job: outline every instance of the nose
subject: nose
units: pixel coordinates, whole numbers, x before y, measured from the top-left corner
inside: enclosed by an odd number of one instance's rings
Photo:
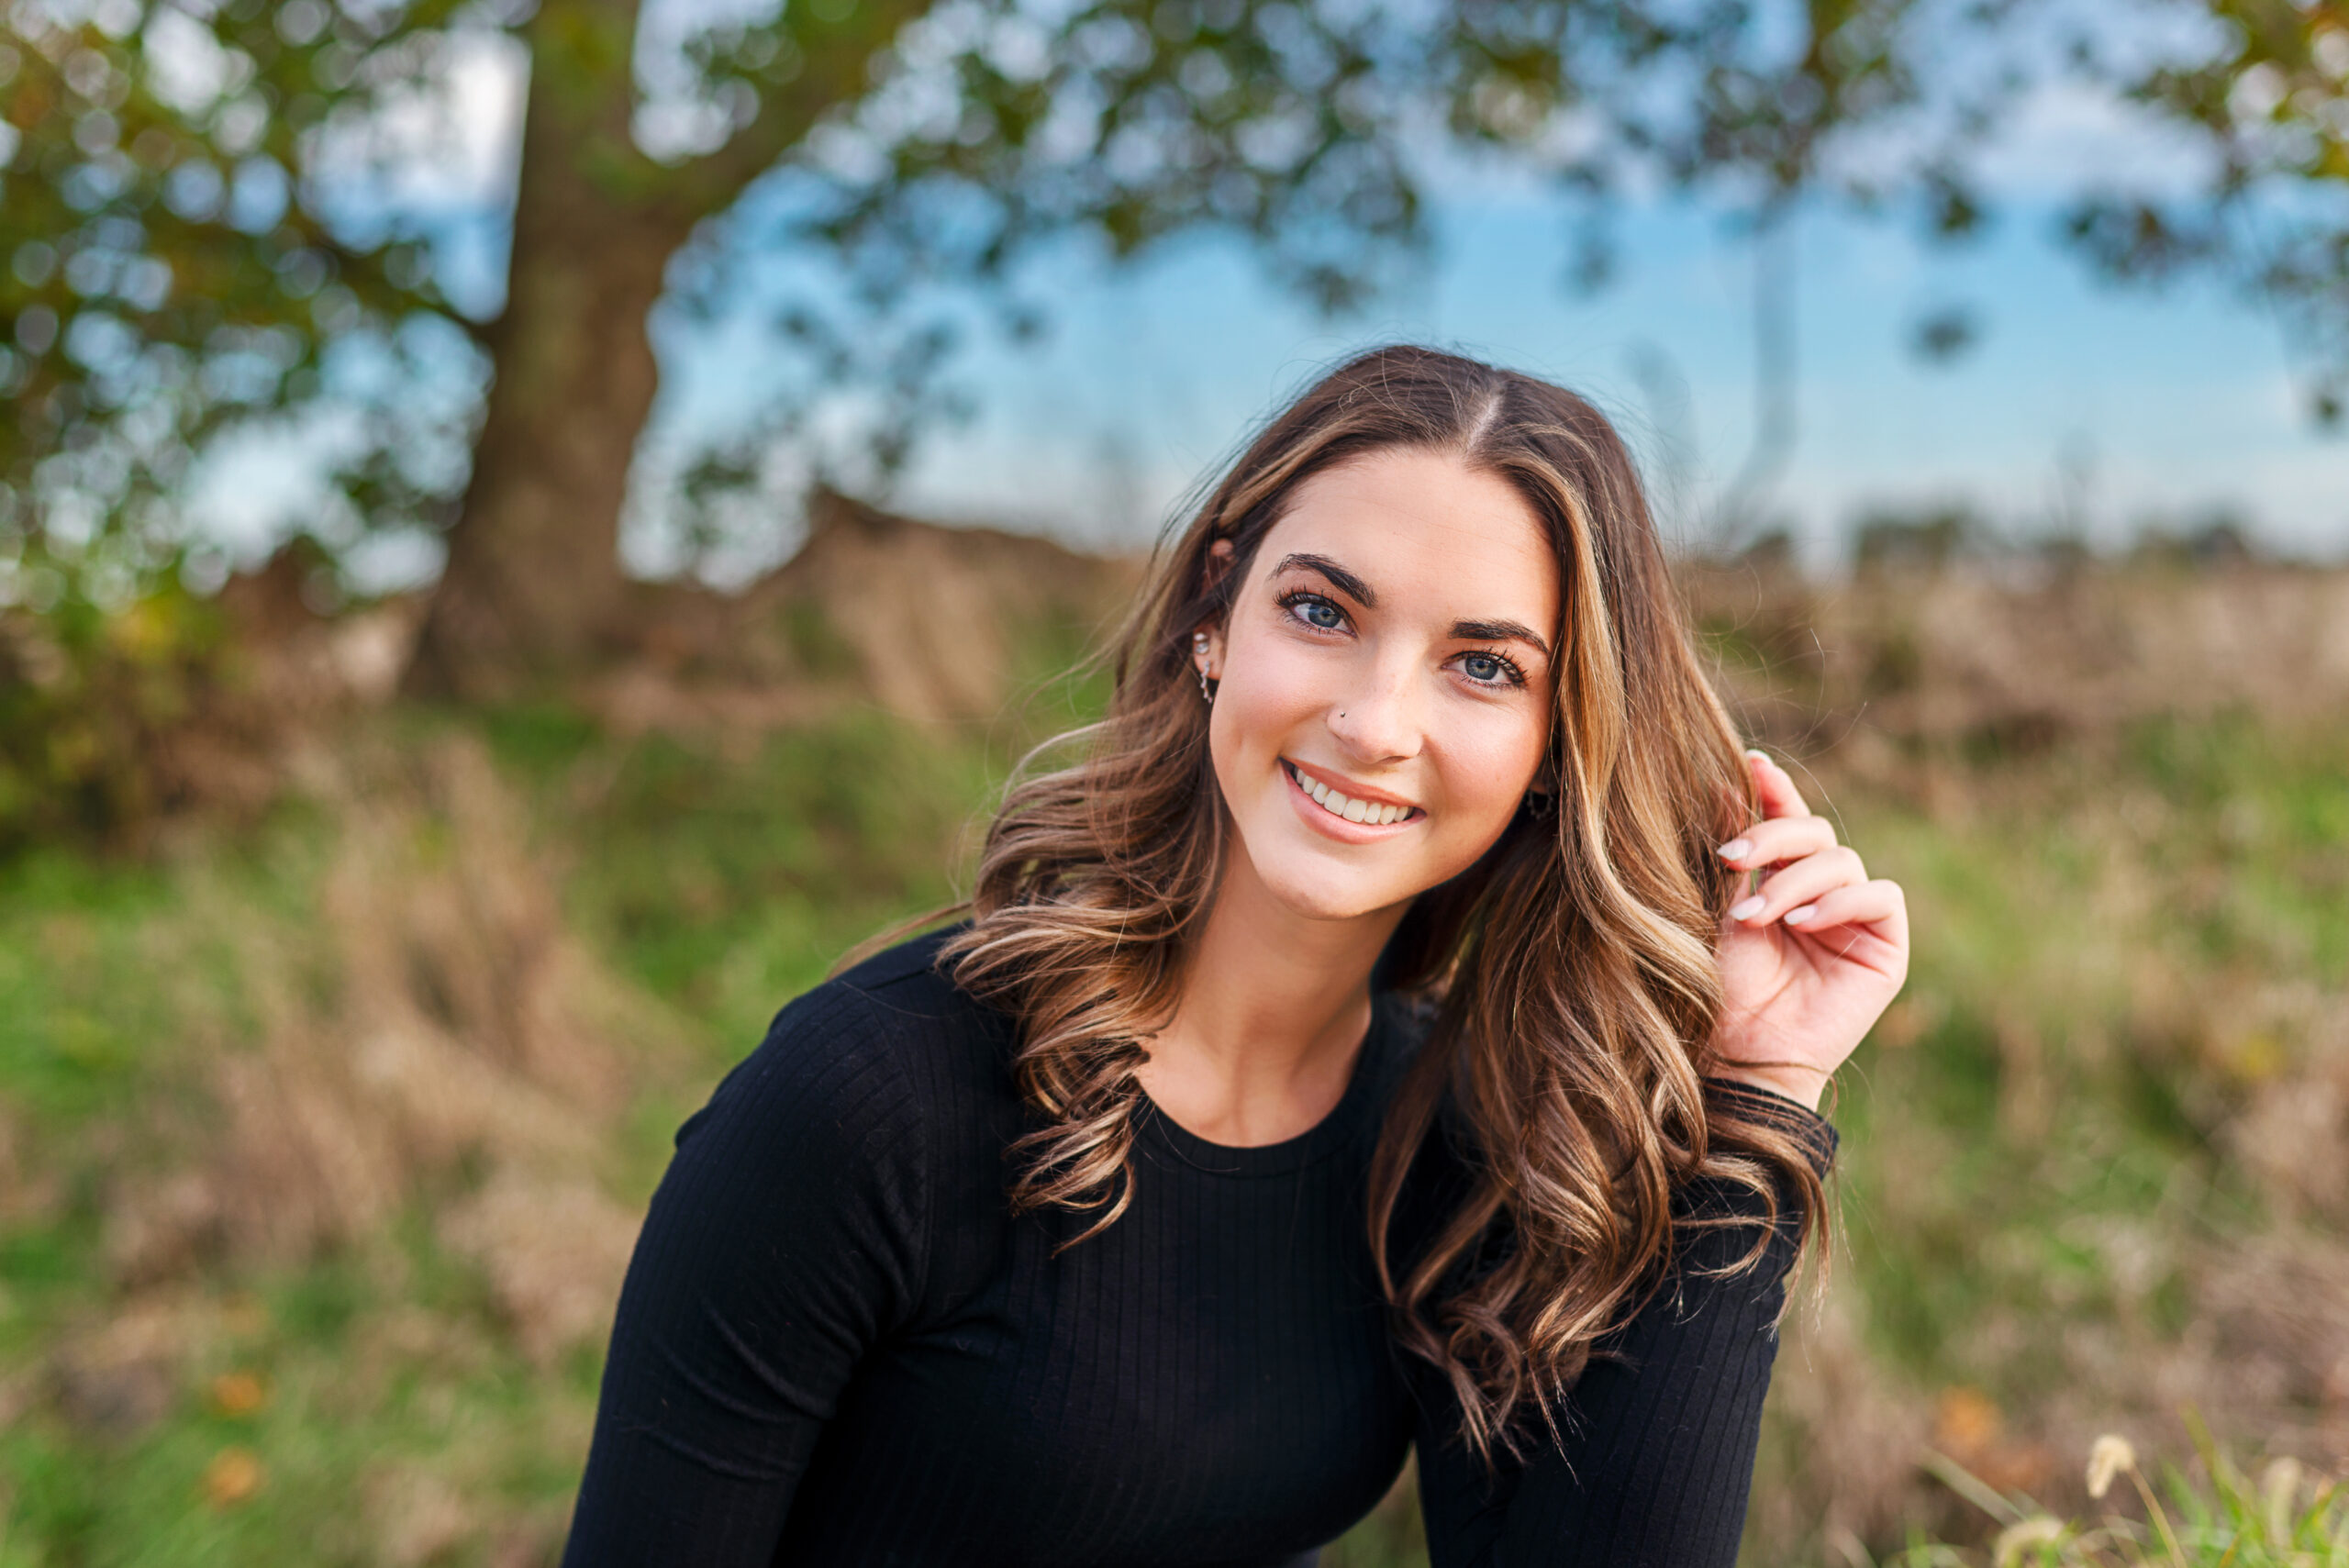
[[[1371,665],[1366,681],[1331,704],[1326,722],[1332,736],[1352,759],[1365,763],[1385,763],[1409,758],[1419,751],[1422,734],[1417,687],[1410,669],[1402,661],[1380,661]]]

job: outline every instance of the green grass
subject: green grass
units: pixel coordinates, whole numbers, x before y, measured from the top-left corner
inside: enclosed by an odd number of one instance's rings
[[[1864,797],[1845,804],[1848,837],[1909,889],[1917,943],[1908,994],[1849,1072],[1837,1116],[1845,1131],[1850,1263],[1879,1307],[1878,1344],[1925,1380],[2007,1382],[2020,1393],[2047,1371],[2022,1355],[1996,1367],[1965,1362],[1961,1325],[2053,1287],[2073,1311],[2110,1306],[2110,1281],[2074,1239],[2099,1216],[2159,1217],[2167,1227],[2224,1232],[2257,1225],[2267,1194],[2220,1148],[2219,1134],[2252,1088],[2305,1064],[2321,1015],[2296,1015],[2257,994],[2273,981],[2337,988],[2349,966],[2349,736],[2283,739],[2232,721],[2198,728],[2165,722],[2134,730],[2114,752],[2062,754],[1976,777],[1971,808],[1941,815]],[[1932,1172],[1921,1187],[1890,1164]]]
[[[983,747],[945,745],[874,715],[860,715],[816,729],[774,735],[748,757],[657,735],[629,743],[584,740],[558,751],[537,735],[512,739],[493,728],[499,754],[532,783],[541,818],[562,822],[568,906],[582,929],[640,985],[716,1025],[732,1039],[756,1034],[777,1002],[813,984],[853,937],[907,911],[952,898],[952,846],[979,825],[976,814],[998,774]]]
[[[2089,1453],[2087,1480],[2096,1518],[2062,1518],[2021,1494],[2006,1495],[1939,1455],[1931,1462],[1939,1477],[2000,1529],[1986,1551],[1969,1553],[1942,1543],[1916,1540],[1887,1560],[1886,1568],[1970,1568],[1978,1562],[1998,1568],[2349,1568],[2349,1485],[2310,1474],[2294,1459],[2273,1460],[2255,1480],[2238,1467],[2197,1422],[2193,1467],[2162,1464],[2156,1476],[2146,1473],[2132,1446],[2111,1435],[2100,1438]]]
[[[411,1519],[413,1562],[542,1561],[557,1545],[595,1405],[596,1354],[529,1361],[475,1266],[437,1241],[433,1216],[479,1176],[462,1165],[415,1188],[380,1232],[303,1260],[212,1253],[177,1280],[125,1283],[111,1273],[108,1218],[120,1175],[188,1158],[212,1126],[206,1066],[293,1010],[332,1011],[346,980],[317,914],[349,822],[326,802],[292,800],[244,832],[198,832],[143,862],[50,850],[0,866],[0,1568],[381,1561],[385,1519]],[[1845,1136],[1841,1272],[1884,1385],[1924,1397],[1953,1384],[1985,1389],[2018,1428],[2082,1372],[2059,1334],[2005,1330],[2061,1320],[2144,1344],[2175,1333],[2195,1310],[2189,1242],[2260,1233],[2279,1208],[2271,1180],[2233,1155],[2229,1129],[2259,1095],[2309,1069],[2312,1021],[2349,982],[2349,734],[2281,736],[2237,720],[2145,725],[2114,740],[2004,756],[1929,758],[1931,792],[1827,778],[1848,837],[1910,890],[1919,939],[1910,990],[1850,1071],[1837,1114]],[[636,1203],[658,1178],[674,1126],[785,1001],[873,929],[948,898],[1023,727],[984,735],[918,728],[860,712],[753,740],[611,736],[569,712],[537,708],[473,716],[401,710],[362,737],[398,752],[471,735],[486,745],[576,940],[668,1021],[636,1099],[610,1126],[609,1189]],[[157,1414],[108,1430],[57,1394],[60,1349],[158,1299],[183,1321]],[[1407,1500],[1383,1511],[1330,1555],[1331,1568],[1391,1568],[1423,1560]],[[248,1498],[217,1500],[205,1480],[225,1450],[250,1450],[266,1479]],[[417,864],[463,851],[429,800],[413,814]],[[1778,1426],[1763,1484],[1806,1487],[1799,1432]],[[270,1390],[260,1410],[226,1414],[213,1380],[247,1370]],[[2177,1240],[2132,1273],[2110,1240],[2129,1226]],[[1816,1539],[1756,1540],[1754,1561],[1823,1561]]]
[[[299,1002],[331,1013],[343,979],[318,916],[342,822],[321,802],[294,800],[242,835],[206,834],[150,862],[51,851],[0,864],[0,1091],[9,1198],[0,1217],[0,1394],[23,1402],[0,1436],[0,1566],[379,1562],[383,1521],[406,1511],[402,1486],[447,1503],[453,1544],[409,1543],[424,1562],[478,1562],[510,1548],[542,1558],[558,1544],[593,1411],[599,1357],[581,1350],[545,1368],[525,1359],[475,1268],[436,1242],[431,1212],[471,1184],[465,1168],[418,1188],[384,1232],[302,1262],[220,1257],[162,1291],[184,1326],[155,1410],[114,1430],[55,1393],[62,1348],[83,1343],[140,1293],[110,1277],[106,1216],[118,1174],[188,1154],[208,1119],[208,1056],[247,1047],[271,1009],[256,988],[291,984]],[[860,713],[745,745],[607,737],[573,716],[541,709],[470,718],[421,711],[391,715],[374,739],[416,753],[467,731],[484,739],[561,892],[565,921],[594,954],[679,1026],[614,1129],[613,1184],[640,1202],[664,1165],[674,1130],[726,1066],[754,1045],[770,1014],[878,926],[953,896],[954,854],[1000,780],[1015,736],[926,732]],[[250,1451],[266,1479],[249,1497],[208,1496],[206,1470],[228,1449]],[[214,1377],[250,1370],[272,1390],[262,1411],[230,1418],[206,1394]],[[427,803],[406,848],[429,870],[463,851]],[[196,1138],[150,1147],[157,1120],[191,1120]],[[234,1335],[206,1328],[225,1312],[246,1324]]]

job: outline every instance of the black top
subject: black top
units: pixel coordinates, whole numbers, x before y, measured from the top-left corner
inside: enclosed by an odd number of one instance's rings
[[[1565,1440],[1494,1473],[1462,1450],[1442,1382],[1392,1345],[1366,1240],[1364,1185],[1381,1113],[1417,1041],[1411,1018],[1383,995],[1347,1093],[1322,1123],[1286,1143],[1241,1150],[1201,1140],[1146,1106],[1136,1141],[1132,1207],[1105,1232],[1055,1255],[1087,1218],[1055,1210],[1009,1217],[1006,1149],[1030,1124],[1008,1068],[1014,1027],[935,972],[936,935],[898,947],[798,998],[685,1127],[635,1251],[619,1305],[593,1444],[564,1562],[571,1568],[629,1564],[1140,1568],[1291,1563],[1344,1531],[1387,1491],[1415,1440],[1433,1564],[1720,1563],[1734,1561],[1791,1242],[1789,1226],[1764,1267],[1724,1284],[1680,1268],[1565,1402]],[[1424,1207],[1458,1176],[1432,1143],[1411,1179]],[[1716,1230],[1686,1244],[1683,1264],[1742,1256],[1746,1241]],[[1832,1148],[1826,1124],[1777,1095],[1720,1085],[1772,1106]],[[1683,1202],[1744,1203],[1720,1192]]]

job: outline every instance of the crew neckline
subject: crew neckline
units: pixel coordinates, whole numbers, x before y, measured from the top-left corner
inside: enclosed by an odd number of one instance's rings
[[[1141,1136],[1154,1141],[1177,1162],[1210,1175],[1249,1177],[1289,1173],[1323,1159],[1352,1142],[1372,1106],[1391,1030],[1390,998],[1374,992],[1371,1021],[1361,1044],[1346,1087],[1337,1104],[1318,1123],[1288,1140],[1264,1145],[1239,1146],[1216,1143],[1182,1127],[1142,1090]]]

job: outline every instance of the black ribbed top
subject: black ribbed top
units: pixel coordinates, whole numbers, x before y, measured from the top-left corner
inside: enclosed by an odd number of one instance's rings
[[[1723,1284],[1683,1269],[1583,1379],[1564,1411],[1566,1441],[1494,1473],[1450,1440],[1458,1419],[1438,1381],[1393,1349],[1364,1230],[1366,1172],[1379,1118],[1417,1039],[1400,1006],[1381,996],[1353,1081],[1330,1117],[1295,1140],[1252,1149],[1210,1144],[1146,1106],[1137,1135],[1132,1207],[1102,1234],[1054,1254],[1086,1219],[1056,1211],[1008,1216],[1007,1147],[1030,1124],[1009,1072],[1013,1027],[937,973],[935,935],[896,948],[800,997],[685,1127],[629,1265],[565,1563],[571,1568],[640,1563],[1185,1568],[1294,1562],[1344,1531],[1384,1495],[1416,1438],[1434,1563],[1731,1563],[1734,1560],[1790,1240],[1764,1269]],[[1412,1174],[1431,1213],[1459,1172],[1433,1147]],[[1776,1095],[1723,1085],[1814,1131],[1832,1149],[1826,1124]],[[1692,1239],[1690,1253],[1742,1254],[1749,1235]]]

